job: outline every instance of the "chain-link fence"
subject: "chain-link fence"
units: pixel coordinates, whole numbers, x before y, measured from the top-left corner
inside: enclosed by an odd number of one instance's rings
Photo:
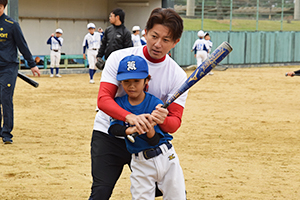
[[[279,21],[289,23],[294,20],[300,20],[300,5],[299,0],[168,0],[164,2],[166,7],[170,7],[175,9],[182,17],[196,19],[203,19],[230,20],[230,31],[231,27],[232,20],[256,20],[258,25],[259,20]],[[203,22],[202,27],[203,29]],[[281,29],[282,31],[282,24]]]

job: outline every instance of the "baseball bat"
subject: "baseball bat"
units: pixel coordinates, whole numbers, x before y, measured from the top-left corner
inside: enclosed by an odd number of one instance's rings
[[[187,79],[182,85],[165,103],[165,104],[161,107],[166,108],[173,102],[182,94],[190,88],[201,79],[215,67],[219,63],[233,50],[230,44],[226,42],[223,42],[220,46],[215,49],[209,57],[199,66],[195,69],[195,70]],[[138,132],[132,134],[127,136],[127,137],[130,141],[134,143],[135,142],[134,138],[138,136]]]
[[[300,72],[295,72],[295,74],[291,76],[300,76]],[[288,76],[288,73],[286,73],[285,76]]]
[[[19,72],[18,73],[18,77],[20,78],[29,84],[35,87],[36,89],[39,85],[40,84],[27,76]]]

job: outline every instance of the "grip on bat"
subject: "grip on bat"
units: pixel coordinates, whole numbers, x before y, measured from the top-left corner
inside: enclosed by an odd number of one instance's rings
[[[133,143],[135,142],[135,138],[139,135],[137,132],[134,133],[130,135],[127,135],[128,140]],[[162,107],[163,108],[167,108],[170,104],[165,103]]]

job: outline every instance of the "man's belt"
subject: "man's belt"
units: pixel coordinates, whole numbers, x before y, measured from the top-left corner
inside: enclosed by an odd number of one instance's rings
[[[53,49],[54,52],[58,52],[60,50],[55,50]]]

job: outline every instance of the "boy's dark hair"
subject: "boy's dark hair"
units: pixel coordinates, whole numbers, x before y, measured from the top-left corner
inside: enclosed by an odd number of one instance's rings
[[[120,8],[116,8],[113,10],[112,10],[111,14],[112,12],[115,16],[119,16],[119,18],[122,24],[124,23],[125,16],[125,12]]]
[[[148,31],[153,28],[154,25],[156,24],[160,24],[165,26],[169,28],[169,31],[171,38],[174,42],[181,37],[183,30],[183,21],[181,17],[172,9],[168,8],[155,8],[151,13],[146,25],[146,30]]]
[[[4,5],[4,9],[5,8],[8,2],[8,0],[0,0],[0,4]]]

